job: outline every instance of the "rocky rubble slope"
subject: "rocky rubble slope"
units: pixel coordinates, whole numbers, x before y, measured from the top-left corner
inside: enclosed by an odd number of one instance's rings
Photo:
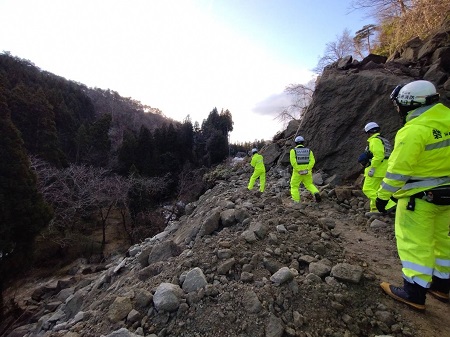
[[[349,337],[356,336],[450,336],[450,322],[447,305],[430,298],[426,314],[416,313],[385,296],[379,288],[380,280],[400,282],[400,266],[396,253],[393,232],[393,219],[389,216],[369,219],[364,216],[367,201],[356,186],[335,187],[329,184],[326,175],[316,174],[315,181],[319,183],[323,201],[316,204],[307,191],[302,191],[302,203],[293,205],[289,197],[289,172],[275,168],[268,172],[266,193],[261,194],[245,189],[250,173],[249,167],[223,167],[222,178],[196,202],[186,206],[186,215],[158,235],[130,248],[126,256],[116,256],[106,265],[78,264],[56,279],[31,281],[16,292],[15,296],[23,314],[5,335],[10,337],[35,336],[87,337],[92,336],[199,336],[281,337],[286,336],[312,337],[317,336]]]

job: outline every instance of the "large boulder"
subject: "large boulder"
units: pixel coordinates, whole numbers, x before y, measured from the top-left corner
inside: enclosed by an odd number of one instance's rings
[[[363,152],[367,144],[367,136],[364,131],[365,124],[371,121],[377,122],[381,127],[382,134],[392,142],[396,132],[401,126],[401,120],[389,99],[389,95],[397,84],[411,81],[406,77],[400,78],[384,70],[353,72],[332,71],[318,82],[313,96],[313,100],[301,123],[299,132],[305,139],[306,145],[313,150],[316,160],[316,169],[320,168],[330,175],[337,174],[343,179],[352,179],[360,174],[361,168],[357,161],[359,154]]]
[[[349,62],[349,58],[337,62],[327,67],[317,82],[311,103],[301,121],[297,133],[305,138],[307,146],[313,150],[316,160],[315,170],[321,169],[330,176],[335,175],[338,181],[353,181],[362,171],[357,159],[367,144],[367,137],[363,130],[365,124],[373,120],[380,125],[382,135],[393,143],[397,130],[402,126],[402,122],[389,98],[390,94],[397,85],[420,79],[425,79],[434,83],[440,95],[443,104],[450,106],[450,43],[447,37],[450,33],[450,24],[440,31],[424,40],[417,38],[413,39],[387,59],[376,55],[370,55],[361,62]],[[287,145],[280,152],[280,159],[287,153]],[[338,66],[346,61],[347,67]],[[284,162],[279,159],[278,164],[289,164]]]

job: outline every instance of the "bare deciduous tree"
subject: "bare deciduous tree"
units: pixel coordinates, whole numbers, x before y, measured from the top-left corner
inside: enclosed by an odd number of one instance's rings
[[[125,204],[128,193],[129,183],[125,178],[112,174],[108,169],[73,165],[63,169],[58,169],[36,157],[31,157],[31,166],[38,175],[38,188],[47,202],[51,204],[54,212],[54,216],[48,229],[49,234],[59,233],[51,237],[62,247],[72,244],[73,233],[82,229],[87,219],[93,215],[99,217],[103,232],[102,241],[102,248],[106,242],[106,228],[107,220],[113,207]]]
[[[203,170],[193,170],[190,164],[185,164],[183,168],[178,177],[178,184],[177,193],[176,197],[170,206],[166,208],[167,213],[165,214],[166,218],[166,227],[170,221],[177,218],[184,213],[184,207],[186,203],[196,200],[205,186],[205,184],[202,179]]]
[[[93,195],[92,199],[93,201],[93,206],[97,209],[102,229],[102,248],[104,248],[106,241],[106,231],[107,221],[111,213],[111,210],[127,204],[127,197],[130,184],[128,180],[120,176],[107,174],[109,175],[101,175],[92,180],[90,186],[87,187]]]
[[[350,5],[351,10],[360,10],[362,9],[366,10],[368,9],[373,15],[381,20],[389,19],[395,17],[401,16],[405,14],[412,7],[414,0],[353,0]]]
[[[324,68],[329,65],[348,55],[352,55],[354,51],[354,45],[353,39],[350,35],[350,31],[348,29],[344,29],[342,35],[336,36],[336,41],[333,41],[326,44],[324,55],[320,58],[317,65],[313,70],[314,72],[318,73],[322,73]]]
[[[156,209],[158,207],[162,197],[163,196],[167,195],[170,179],[169,175],[161,177],[144,178],[138,175],[131,175],[129,178],[129,187],[127,204],[128,206],[128,211],[131,221],[131,226],[127,231],[133,243],[138,239],[139,233],[141,230],[140,226],[145,225],[145,222],[150,222],[150,225],[154,225],[151,220],[159,221]],[[164,228],[147,228],[145,232],[148,234],[155,234]]]
[[[277,119],[285,123],[295,119],[300,120],[309,105],[311,101],[315,86],[315,78],[306,84],[291,84],[285,88],[284,92],[292,97],[292,104],[283,108],[276,118]]]

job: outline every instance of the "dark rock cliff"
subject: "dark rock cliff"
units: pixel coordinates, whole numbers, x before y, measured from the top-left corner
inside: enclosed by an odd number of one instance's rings
[[[371,121],[377,122],[381,127],[382,135],[394,142],[396,131],[403,125],[389,97],[396,85],[420,79],[428,80],[435,84],[441,96],[441,102],[449,107],[450,100],[450,24],[446,24],[440,31],[423,41],[417,38],[413,40],[388,59],[375,55],[370,55],[360,62],[352,60],[351,55],[328,67],[317,81],[313,99],[298,128],[298,132],[292,132],[292,126],[284,132],[282,144],[277,144],[283,149],[277,163],[286,166],[286,155],[292,143],[285,140],[292,140],[298,133],[306,139],[306,145],[312,149],[316,158],[316,170],[320,169],[331,176],[335,175],[338,183],[352,180],[361,173],[361,168],[357,162],[357,158],[367,144],[367,137],[363,130],[365,124]]]

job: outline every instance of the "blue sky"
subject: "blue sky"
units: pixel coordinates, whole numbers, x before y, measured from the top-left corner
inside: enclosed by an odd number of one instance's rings
[[[366,24],[374,23],[363,11],[349,12],[350,0],[124,0],[81,0],[73,1],[51,0],[0,0],[0,51],[9,51],[12,55],[29,60],[42,69],[88,86],[115,90],[122,96],[131,97],[153,107],[161,109],[166,116],[182,121],[188,114],[193,121],[202,122],[213,108],[230,110],[235,125],[230,140],[236,142],[269,139],[284,126],[274,118],[289,100],[282,92],[291,83],[306,83],[313,78],[312,69],[324,53],[326,44],[333,41],[347,28],[353,34]]]

